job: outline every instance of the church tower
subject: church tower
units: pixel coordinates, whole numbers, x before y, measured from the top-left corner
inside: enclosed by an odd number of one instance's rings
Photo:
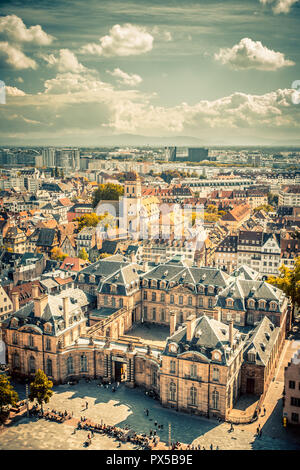
[[[123,221],[124,223],[123,228],[126,228],[131,235],[133,239],[139,239],[140,235],[140,216],[142,205],[142,189],[141,180],[139,176],[136,172],[130,172],[126,174],[126,179],[124,183],[124,195],[122,199],[122,203]]]

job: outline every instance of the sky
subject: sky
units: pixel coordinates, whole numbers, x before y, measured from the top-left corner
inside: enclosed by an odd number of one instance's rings
[[[134,1],[106,0],[2,0],[0,6],[0,79],[5,85],[5,103],[0,99],[0,145],[68,145],[95,146],[109,141],[118,145],[125,134],[140,136],[146,143],[155,137],[166,138],[170,144],[178,137],[205,145],[300,145],[300,50],[299,46],[300,16],[300,0],[138,0]]]

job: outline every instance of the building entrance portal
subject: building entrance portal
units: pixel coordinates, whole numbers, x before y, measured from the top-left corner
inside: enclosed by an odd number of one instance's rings
[[[116,382],[123,382],[127,381],[127,363],[119,361],[114,361],[114,378]]]

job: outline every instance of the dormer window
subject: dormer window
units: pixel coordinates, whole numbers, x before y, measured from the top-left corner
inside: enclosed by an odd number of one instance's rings
[[[248,307],[252,309],[255,308],[255,301],[253,299],[249,299],[248,302]]]
[[[214,294],[215,289],[214,286],[210,285],[208,288],[208,293],[210,294]]]
[[[259,299],[259,309],[264,310],[265,310],[266,306],[266,301],[261,299],[260,301]]]
[[[248,352],[248,356],[247,354],[248,360],[250,362],[255,362],[256,356],[254,352]]]
[[[229,307],[233,307],[234,304],[234,300],[231,298],[227,299],[226,300],[226,306]]]
[[[151,286],[153,287],[157,287],[157,281],[156,280],[152,280],[151,282]]]
[[[277,310],[278,304],[275,302],[270,302],[270,310],[275,311]]]

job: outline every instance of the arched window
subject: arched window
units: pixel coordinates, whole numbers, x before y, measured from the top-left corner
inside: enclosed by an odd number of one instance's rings
[[[34,338],[31,334],[29,337],[29,345],[30,347],[34,347]]]
[[[81,372],[87,372],[87,359],[86,355],[82,354],[84,355],[81,355],[80,360],[80,368]]]
[[[157,370],[153,371],[152,376],[152,383],[155,387],[157,384],[157,371],[155,371]]]
[[[270,302],[270,310],[275,311],[277,310],[277,303],[275,302]]]
[[[196,405],[197,401],[197,392],[195,387],[193,385],[190,389],[190,404],[192,405]]]
[[[176,401],[176,384],[173,382],[170,383],[169,392],[169,399],[172,401]]]
[[[173,360],[171,360],[170,363],[170,373],[175,373],[176,371],[176,362]]]
[[[68,374],[72,374],[74,373],[73,362],[73,357],[71,356],[69,356],[67,360],[67,372]]]
[[[46,367],[46,372],[48,376],[52,376],[52,360],[48,358],[47,360]]]
[[[265,310],[266,306],[266,301],[264,300],[259,300],[259,309]]]
[[[219,392],[216,390],[214,390],[212,394],[212,403],[213,401],[212,405],[213,409],[218,410],[219,408]]]
[[[253,299],[249,299],[251,300],[248,300],[248,307],[252,309],[255,307],[255,301]]]
[[[13,333],[13,339],[12,337],[13,343],[13,344],[17,345],[18,343],[18,336],[16,332]]]
[[[30,356],[29,361],[29,373],[30,373],[34,374],[36,371],[35,358],[32,356]]]

